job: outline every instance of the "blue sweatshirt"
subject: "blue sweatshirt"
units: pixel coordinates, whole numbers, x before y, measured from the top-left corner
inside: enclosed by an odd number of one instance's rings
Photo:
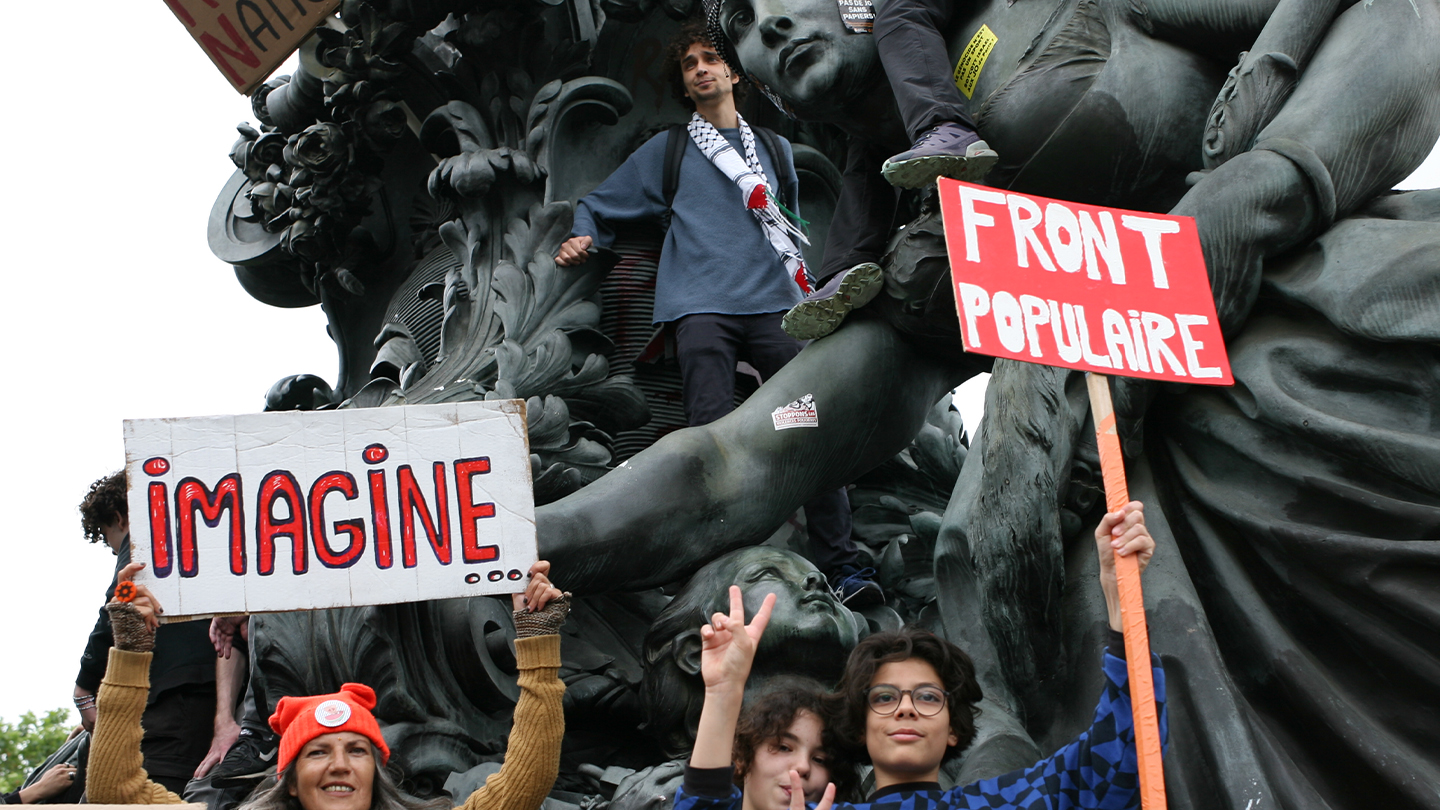
[[[686,153],[681,165],[670,226],[664,240],[657,274],[653,322],[662,324],[694,313],[756,314],[786,311],[804,296],[767,240],[763,228],[747,208],[740,188],[713,165],[687,135]],[[660,222],[666,210],[662,187],[668,129],[651,138],[625,161],[613,174],[576,204],[572,236],[590,236],[599,248],[613,245],[616,225]],[[773,190],[790,201],[798,201],[798,181],[789,142],[782,138],[781,172],[759,137],[755,149]],[[739,128],[719,130],[743,157]]]
[[[833,810],[1004,810],[1012,808],[1055,810],[1126,810],[1139,807],[1138,768],[1126,661],[1106,651],[1102,667],[1106,681],[1091,727],[1051,756],[1027,768],[943,791],[937,783],[914,783],[891,786],[876,792],[866,803],[835,802]],[[677,790],[673,810],[739,810],[743,800],[739,789],[720,781],[711,786],[706,769],[687,769],[686,780]],[[1165,703],[1165,681],[1158,657],[1152,656],[1154,688],[1162,747],[1168,747],[1168,722]]]

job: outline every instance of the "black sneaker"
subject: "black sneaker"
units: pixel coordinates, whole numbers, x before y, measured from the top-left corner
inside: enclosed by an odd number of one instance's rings
[[[211,774],[212,784],[217,787],[232,787],[261,780],[275,767],[278,750],[278,737],[268,732],[258,732],[243,727],[237,740]]]
[[[968,182],[980,182],[998,159],[998,154],[972,130],[958,124],[947,122],[927,130],[915,142],[911,149],[891,157],[882,165],[882,174],[892,185],[902,188],[921,188],[933,185],[936,179],[942,176]]]
[[[791,336],[801,340],[811,340],[826,336],[835,331],[852,310],[867,305],[883,287],[882,269],[878,264],[867,262],[855,266],[834,276],[821,288],[790,309],[782,319],[782,329]]]
[[[833,586],[836,598],[848,608],[856,610],[884,604],[885,598],[880,585],[873,580],[876,571],[872,568],[843,570],[837,574]]]

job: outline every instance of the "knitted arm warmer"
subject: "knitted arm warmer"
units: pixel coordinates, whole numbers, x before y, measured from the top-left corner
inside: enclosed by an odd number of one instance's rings
[[[560,661],[560,637],[552,632],[541,636],[517,639],[515,646],[521,696],[516,706],[504,761],[500,771],[487,779],[486,783],[465,801],[462,810],[538,810],[558,776],[560,751],[564,730],[562,699],[565,688],[558,676]]]
[[[91,743],[86,779],[86,792],[88,802],[102,804],[180,804],[182,799],[162,786],[151,781],[143,768],[143,758],[140,747],[143,732],[140,721],[148,700],[151,654],[112,648],[109,653],[108,665],[98,693],[97,717]]]

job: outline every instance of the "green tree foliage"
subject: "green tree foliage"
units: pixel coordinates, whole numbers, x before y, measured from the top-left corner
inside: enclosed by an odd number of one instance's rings
[[[13,791],[19,787],[27,775],[65,742],[70,732],[70,709],[62,708],[50,711],[38,718],[34,712],[26,712],[13,724],[0,719],[0,793]]]

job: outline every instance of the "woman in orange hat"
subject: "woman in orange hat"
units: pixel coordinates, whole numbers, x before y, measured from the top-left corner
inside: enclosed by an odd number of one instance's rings
[[[362,684],[347,683],[337,692],[325,695],[281,698],[269,723],[281,735],[276,784],[249,799],[241,810],[439,810],[448,803],[439,800],[423,801],[404,795],[385,766],[390,752],[372,712],[377,702],[373,689]],[[513,596],[517,640],[515,646],[521,691],[503,767],[465,801],[463,810],[537,810],[556,780],[564,726],[561,700],[565,687],[559,679],[559,629],[569,611],[569,599],[548,581],[549,562],[539,561],[531,569],[527,591]],[[148,673],[160,606],[148,589],[132,580],[144,563],[133,563],[121,571],[115,597],[107,606],[116,638],[99,692],[86,784],[88,802],[118,804],[183,804],[183,798],[148,779],[142,767],[140,719],[148,698]]]

